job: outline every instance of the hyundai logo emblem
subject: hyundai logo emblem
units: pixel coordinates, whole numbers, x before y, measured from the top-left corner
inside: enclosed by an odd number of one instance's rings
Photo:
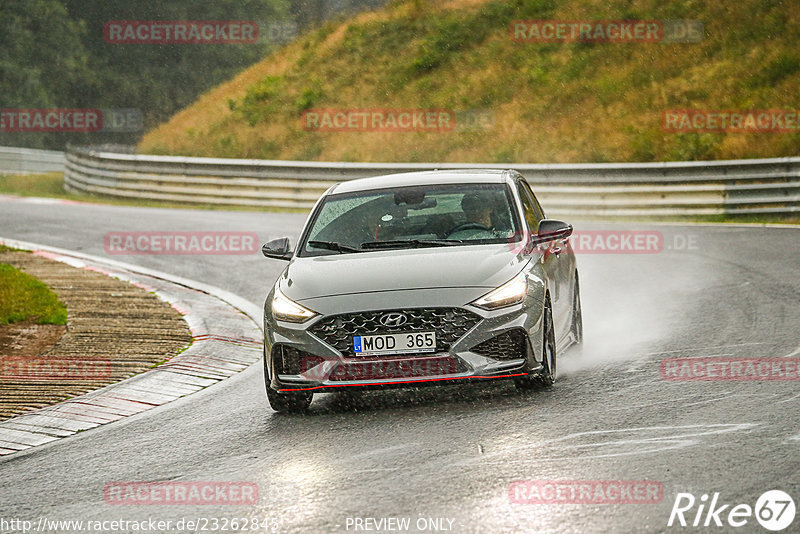
[[[390,327],[398,327],[403,325],[408,322],[408,317],[401,313],[387,313],[380,317],[379,321],[383,326]]]

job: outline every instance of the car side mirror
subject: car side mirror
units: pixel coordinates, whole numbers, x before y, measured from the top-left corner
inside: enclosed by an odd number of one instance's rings
[[[289,238],[284,237],[284,238],[275,239],[268,242],[262,246],[262,253],[265,257],[277,259],[287,260],[291,259],[293,253],[291,249]]]
[[[573,232],[573,226],[560,220],[550,219],[544,219],[539,222],[537,233],[533,238],[535,243],[540,243],[568,238]]]

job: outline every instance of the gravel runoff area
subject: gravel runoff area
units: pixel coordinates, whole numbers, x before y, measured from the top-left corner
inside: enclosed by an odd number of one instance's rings
[[[190,345],[192,340],[187,324],[177,310],[145,289],[92,270],[77,268],[33,253],[8,251],[0,253],[0,262],[7,263],[40,280],[52,289],[68,309],[68,325],[60,339],[53,340],[52,347],[41,347],[32,337],[45,330],[34,325],[18,326],[11,324],[0,328],[10,333],[0,347],[0,420],[65,400],[143,372],[172,357]]]
[[[33,252],[0,252],[0,259],[40,279],[54,291],[68,308],[68,324],[63,337],[41,355],[0,354],[0,415],[7,419],[0,422],[0,455],[11,454],[136,414],[208,387],[248,367],[261,357],[261,331],[253,317],[230,304],[222,291],[215,297],[213,288],[195,286],[188,280],[168,280],[168,276],[113,262],[32,246]]]

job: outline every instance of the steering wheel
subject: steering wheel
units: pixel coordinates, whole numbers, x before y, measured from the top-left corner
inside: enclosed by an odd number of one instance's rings
[[[456,227],[449,231],[447,235],[448,237],[453,234],[460,231],[473,229],[476,230],[481,230],[490,231],[490,228],[480,223],[474,222],[467,222],[457,225]]]

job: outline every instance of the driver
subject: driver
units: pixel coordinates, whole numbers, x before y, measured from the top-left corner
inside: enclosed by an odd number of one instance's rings
[[[481,225],[488,229],[493,229],[493,224],[492,217],[493,205],[489,199],[479,193],[469,193],[464,195],[461,202],[461,206],[466,216],[465,224],[470,223],[476,223]]]

